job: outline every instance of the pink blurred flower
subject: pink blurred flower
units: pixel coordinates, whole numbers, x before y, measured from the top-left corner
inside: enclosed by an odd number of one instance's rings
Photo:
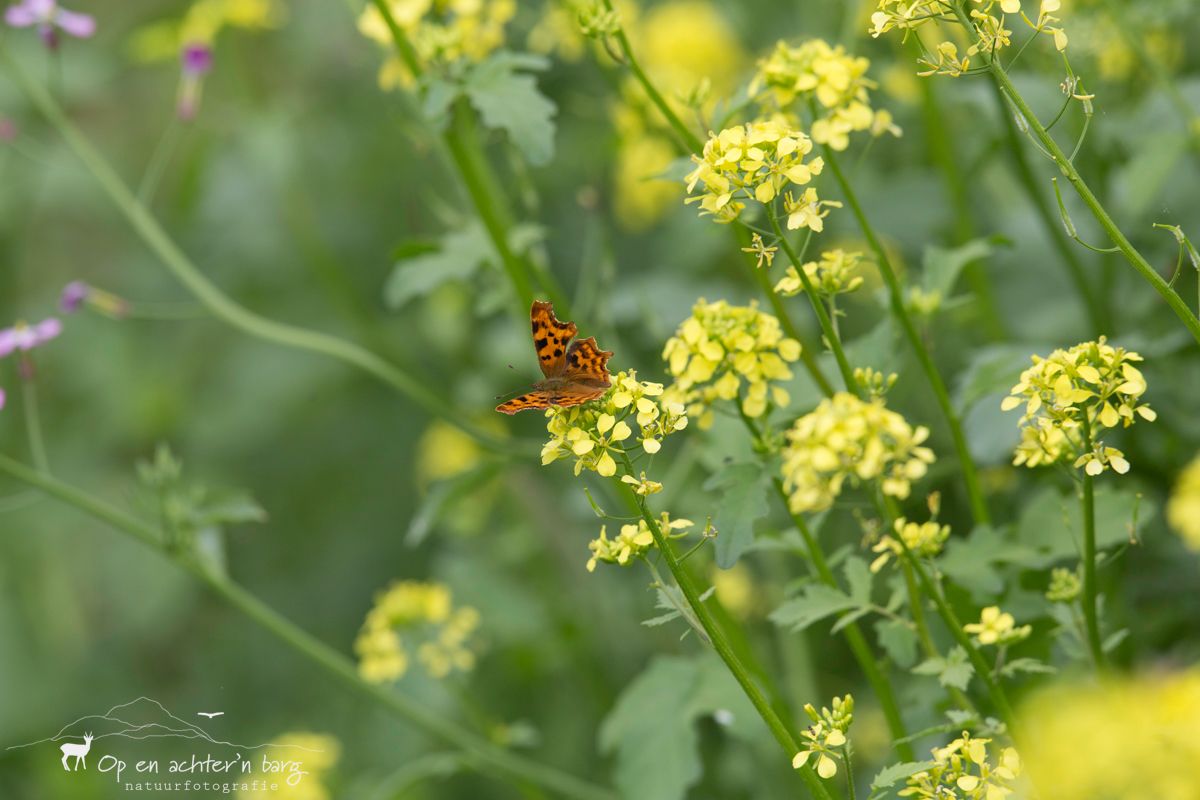
[[[18,132],[17,126],[11,119],[0,117],[0,142],[9,142],[13,141],[17,138]]]
[[[203,78],[212,69],[213,57],[212,49],[207,44],[193,43],[184,46],[181,55],[182,72],[177,105],[177,115],[181,120],[190,121],[195,117],[200,103]]]
[[[61,322],[56,318],[50,317],[32,326],[22,322],[18,322],[12,327],[0,330],[0,359],[18,350],[24,352],[39,346],[57,337],[62,331]]]
[[[0,409],[3,409],[6,400],[6,396],[4,390],[0,388]]]
[[[70,314],[77,312],[88,298],[92,288],[84,281],[72,281],[64,287],[60,297],[60,308],[63,313]]]
[[[21,0],[15,5],[9,6],[5,13],[5,21],[9,26],[21,28],[35,26],[47,47],[54,48],[58,46],[57,29],[77,38],[88,38],[95,34],[96,22],[92,16],[60,8],[56,0]]]

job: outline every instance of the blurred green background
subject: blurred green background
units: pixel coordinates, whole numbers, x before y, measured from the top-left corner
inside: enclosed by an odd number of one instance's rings
[[[526,326],[499,269],[488,262],[396,304],[384,302],[397,257],[434,249],[448,232],[471,237],[473,213],[429,126],[400,95],[377,86],[385,51],[356,31],[357,4],[328,2],[280,5],[266,28],[222,30],[197,119],[183,128],[151,207],[180,245],[222,290],[263,315],[351,338],[412,371],[466,416],[515,442],[508,458],[484,453],[368,375],[331,360],[254,340],[207,316],[157,262],[7,77],[0,76],[0,115],[18,125],[19,139],[0,146],[0,324],[55,314],[62,286],[83,279],[162,319],[66,316],[64,335],[37,352],[37,388],[53,473],[153,520],[154,508],[133,467],[167,442],[193,483],[250,491],[270,519],[227,529],[223,545],[231,579],[348,656],[373,596],[395,579],[439,580],[483,615],[477,668],[441,683],[410,672],[399,690],[541,760],[610,784],[614,758],[599,751],[596,732],[620,695],[656,655],[698,652],[677,626],[641,627],[656,611],[642,571],[583,567],[599,523],[566,466],[540,467],[530,444],[543,433],[538,414],[498,419],[493,397],[524,387],[536,374]],[[856,144],[847,161],[872,219],[907,270],[918,270],[925,247],[962,243],[961,213],[947,190],[937,148],[950,145],[965,178],[974,234],[1003,237],[985,264],[1005,333],[992,336],[965,284],[923,328],[950,386],[971,400],[965,421],[1001,521],[1018,520],[1048,477],[1007,467],[1018,431],[997,403],[1029,355],[1106,334],[1146,356],[1147,396],[1160,418],[1121,444],[1136,467],[1120,487],[1141,493],[1140,539],[1110,586],[1115,620],[1133,624],[1125,658],[1192,662],[1200,649],[1196,562],[1167,530],[1158,511],[1176,473],[1200,444],[1196,345],[1120,257],[1077,250],[1110,323],[1092,331],[1042,226],[1018,184],[988,84],[981,79],[936,80],[941,119],[926,116],[910,49],[864,35],[869,4],[761,1],[725,3],[645,3],[633,27],[648,68],[675,92],[687,92],[715,64],[714,93],[736,92],[777,39],[822,36],[871,57],[875,107],[891,109],[905,135]],[[397,768],[445,748],[344,690],[157,555],[74,510],[0,480],[0,798],[113,797],[110,781],[69,779],[47,751],[2,749],[49,735],[74,718],[147,694],[175,711],[226,709],[209,728],[238,741],[267,741],[286,731],[324,732],[340,740],[343,757],[325,781],[334,797],[485,798],[540,797],[460,769],[394,793],[385,783]],[[531,169],[499,134],[488,137],[488,153],[517,220],[573,299],[572,319],[615,354],[610,366],[662,381],[661,346],[698,297],[746,302],[756,291],[727,230],[698,218],[675,185],[652,177],[681,174],[659,122],[607,56],[587,45],[574,61],[557,52],[538,85],[558,106],[552,163]],[[1178,224],[1198,236],[1200,160],[1178,108],[1123,38],[1104,4],[1072,2],[1063,9],[1076,67],[1096,95],[1097,116],[1078,163],[1128,234],[1165,276],[1175,268],[1177,245],[1152,222]],[[63,43],[61,71],[66,108],[130,184],[136,184],[174,114],[178,66],[137,56],[138,30],[185,14],[188,2],[77,2],[101,22],[95,39]],[[801,637],[776,630],[763,617],[805,569],[800,557],[763,547],[723,590],[762,659],[800,703],[860,689],[864,728],[873,714],[844,644],[819,626]],[[948,457],[922,488],[942,488],[956,536],[967,528],[943,431],[906,349],[877,324],[884,308],[874,275],[846,309],[845,331],[864,361],[902,376],[889,404],[934,429],[933,448]],[[792,797],[791,778],[761,731],[738,738],[705,715],[698,728],[705,769],[694,797]],[[672,439],[658,463],[669,484],[660,506],[700,522],[713,512],[704,479],[750,447],[732,424]],[[1186,0],[1123,4],[1135,41],[1150,50],[1191,108],[1200,108],[1197,18]],[[1034,49],[1015,76],[1045,118],[1058,109],[1061,63]],[[2,452],[28,461],[16,362],[0,361],[10,405],[0,414]],[[32,34],[5,30],[5,43],[39,80],[54,69]],[[522,51],[547,8],[523,1],[507,28],[509,48]],[[829,550],[858,543],[862,532],[848,511],[823,527]],[[861,246],[849,214],[832,214],[820,246]],[[818,394],[799,373],[792,388],[794,414],[811,407]],[[1083,239],[1103,242],[1079,205],[1066,198]],[[1052,164],[1026,151],[1049,203]],[[786,525],[775,508],[758,536],[776,542]],[[1196,298],[1196,272],[1186,268],[1178,286],[1184,298]],[[864,776],[888,758],[864,749]],[[919,723],[925,696],[901,698]],[[740,604],[728,592],[750,586],[754,600]],[[1059,130],[1067,142],[1080,123],[1072,115]]]

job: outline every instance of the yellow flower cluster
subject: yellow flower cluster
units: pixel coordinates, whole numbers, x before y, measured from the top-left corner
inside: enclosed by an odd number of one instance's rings
[[[820,260],[805,263],[803,267],[805,274],[819,294],[827,296],[853,292],[860,288],[864,280],[863,276],[856,274],[862,258],[862,252],[846,252],[840,248],[821,253]],[[784,276],[774,287],[774,292],[790,297],[803,292],[804,288],[799,274],[794,266],[789,266]]]
[[[400,634],[417,642],[416,657],[429,675],[441,679],[455,670],[468,671],[474,667],[475,657],[469,641],[480,622],[478,611],[468,606],[454,608],[450,589],[443,584],[412,581],[398,581],[377,596],[353,647],[359,659],[359,672],[368,682],[383,683],[399,679],[408,671],[411,654]]]
[[[886,534],[872,547],[872,551],[879,554],[870,566],[870,571],[877,574],[892,557],[900,558],[905,548],[916,557],[929,558],[937,556],[941,551],[950,534],[950,527],[933,521],[922,523],[912,522],[902,517],[895,520],[894,527],[895,536]]]
[[[807,747],[795,754],[792,761],[793,768],[798,769],[806,765],[812,758],[816,759],[815,770],[822,779],[830,779],[837,774],[837,759],[842,758],[847,739],[846,735],[853,721],[854,700],[848,693],[844,698],[834,697],[833,702],[833,710],[823,707],[819,714],[811,704],[806,704],[804,710],[814,723],[801,733]]]
[[[692,155],[696,168],[684,178],[690,195],[703,183],[703,193],[689,198],[686,202],[699,202],[702,214],[712,214],[718,222],[731,222],[739,216],[747,200],[769,205],[789,185],[804,186],[823,170],[824,162],[820,157],[807,161],[803,160],[813,150],[813,142],[807,135],[779,120],[772,119],[731,127],[709,137],[701,155]],[[789,213],[788,228],[804,227],[805,217]],[[816,202],[816,193],[812,188],[812,202]]]
[[[330,772],[340,759],[341,743],[331,735],[306,732],[289,732],[273,739],[273,744],[263,752],[263,763],[297,763],[297,771],[275,772],[258,771],[246,775],[239,783],[252,784],[255,780],[276,788],[239,790],[237,796],[249,800],[278,797],[290,800],[328,800],[332,795],[325,783],[326,773]]]
[[[944,747],[931,750],[936,767],[915,774],[908,779],[906,787],[899,792],[899,796],[931,800],[1002,800],[1012,794],[1014,785],[1022,770],[1022,761],[1016,750],[1010,747],[1001,750],[996,765],[989,761],[987,750],[989,739],[972,738],[965,730],[961,737]],[[1062,800],[1059,795],[1052,793],[1056,800]]]
[[[603,397],[584,405],[565,408],[553,407],[547,411],[547,429],[551,437],[544,445],[541,454],[542,465],[547,465],[561,458],[572,457],[576,459],[574,473],[578,475],[585,469],[593,470],[603,477],[613,476],[617,471],[617,462],[612,453],[623,455],[626,451],[624,443],[636,434],[629,421],[635,422],[637,427],[636,438],[642,449],[649,454],[658,453],[664,438],[687,427],[688,421],[683,404],[665,398],[662,384],[639,381],[634,370],[623,371],[612,378],[612,385]]]
[[[1013,616],[996,606],[982,609],[979,623],[969,623],[963,626],[964,632],[974,635],[979,645],[993,645],[1004,646],[1016,643],[1028,638],[1032,631],[1032,627],[1028,625],[1017,627]]]
[[[598,562],[617,564],[623,566],[629,564],[631,560],[639,558],[655,546],[653,535],[645,519],[639,519],[636,524],[622,525],[619,533],[615,539],[608,539],[606,526],[602,526],[599,537],[589,543],[588,547],[592,554],[587,563],[588,572],[594,571]],[[686,530],[692,527],[694,523],[686,519],[671,520],[667,512],[663,512],[658,521],[660,529],[667,538],[680,538],[686,535]]]
[[[876,115],[870,105],[869,90],[877,86],[865,76],[870,64],[868,59],[849,55],[841,45],[832,46],[820,39],[814,39],[794,47],[781,40],[770,55],[759,62],[757,72],[749,87],[749,94],[757,99],[770,98],[782,109],[799,100],[806,103],[811,99],[820,106],[821,115],[813,121],[810,131],[813,140],[839,151],[849,147],[849,134],[867,129],[877,134],[898,130],[892,123],[888,113],[877,126]]]
[[[1191,549],[1200,551],[1200,457],[1197,457],[1182,471],[1175,485],[1167,504],[1166,511],[1167,521]]]
[[[131,37],[129,47],[134,60],[146,62],[178,60],[183,47],[190,45],[212,45],[221,31],[227,28],[258,30],[273,29],[282,25],[286,16],[286,9],[281,0],[195,0],[180,19],[161,20],[136,28]]]
[[[1071,603],[1079,596],[1081,589],[1081,582],[1076,570],[1064,568],[1056,568],[1052,570],[1051,579],[1045,595],[1046,599],[1055,603]]]
[[[782,471],[791,510],[798,513],[828,509],[839,495],[846,481],[866,481],[879,479],[883,493],[902,499],[909,496],[912,481],[923,477],[935,457],[931,450],[920,445],[930,433],[923,427],[912,428],[901,415],[886,408],[882,399],[865,401],[850,393],[842,392],[822,401],[815,410],[797,420],[787,434],[788,444],[784,447]]]
[[[1132,364],[1143,360],[1139,354],[1110,346],[1101,336],[1098,341],[1081,343],[1067,350],[1056,350],[1046,357],[1032,356],[1034,366],[1025,370],[1001,406],[1005,411],[1024,405],[1022,440],[1015,453],[1014,464],[1032,467],[1055,462],[1070,455],[1075,455],[1074,467],[1083,466],[1089,475],[1098,475],[1107,467],[1123,475],[1130,467],[1121,451],[1104,445],[1099,436],[1103,429],[1132,425],[1137,418],[1153,421],[1157,414],[1140,400],[1147,387],[1143,374]]]
[[[481,60],[504,44],[504,27],[516,12],[516,0],[388,0],[389,9],[397,24],[407,37],[423,69],[435,68],[463,60],[474,62]],[[391,51],[395,46],[390,30],[376,7],[368,3],[357,21],[360,33]],[[380,88],[391,89],[411,84],[413,77],[397,56],[391,56],[382,67],[379,76]]]
[[[663,353],[669,372],[675,379],[669,394],[688,406],[689,413],[699,416],[700,428],[710,427],[713,418],[711,407],[717,400],[737,400],[747,417],[758,418],[767,411],[768,397],[779,407],[790,403],[790,397],[784,388],[771,383],[792,379],[792,373],[787,364],[800,358],[800,343],[784,336],[778,319],[760,311],[755,303],[745,306],[732,306],[723,300],[710,303],[701,298],[693,308],[692,315],[683,322],[665,346]]]
[[[1099,800],[1104,797],[1125,800],[1189,800],[1200,797],[1200,717],[1200,669],[1176,674],[1161,672],[1130,678],[1109,678],[1097,684],[1091,681],[1072,681],[1045,690],[1029,699],[1020,710],[1022,738],[1019,743],[1026,756],[1026,769],[1036,796],[1058,800]]]
[[[972,42],[961,58],[957,46],[953,41],[941,41],[919,61],[926,67],[917,74],[925,76],[936,74],[958,76],[970,69],[970,58],[982,52],[991,56],[1011,45],[1012,31],[1006,27],[1008,15],[1018,15],[1032,30],[1052,37],[1058,51],[1066,50],[1068,38],[1062,27],[1055,24],[1061,20],[1052,15],[1061,8],[1061,0],[1041,0],[1036,18],[1031,18],[1022,7],[1022,0],[973,0],[967,3]],[[908,32],[933,21],[958,23],[952,0],[879,0],[878,9],[871,17],[870,35],[876,37],[892,29],[900,29]]]

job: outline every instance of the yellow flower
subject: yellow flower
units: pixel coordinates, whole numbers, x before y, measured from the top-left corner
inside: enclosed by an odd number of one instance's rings
[[[413,581],[397,581],[377,596],[354,645],[362,678],[373,683],[385,683],[399,679],[405,674],[410,663],[410,651],[406,647],[406,640],[415,641],[417,659],[432,677],[440,679],[455,671],[468,671],[473,668],[475,659],[470,638],[480,622],[479,614],[472,606],[454,607],[450,590],[444,584]]]
[[[623,459],[630,445],[624,444],[633,437],[646,453],[656,453],[667,436],[686,428],[688,419],[683,405],[665,397],[663,384],[639,381],[634,370],[620,372],[612,378],[612,385],[605,395],[584,405],[566,408],[554,407],[547,410],[547,429],[551,437],[544,445],[541,454],[542,465],[546,465],[566,456],[576,458],[574,471],[577,476],[585,469],[592,470],[605,478],[617,474],[618,458]]]
[[[750,570],[744,563],[739,561],[728,569],[722,569],[714,565],[710,571],[710,578],[716,596],[722,607],[739,620],[747,620],[761,613],[761,601],[759,589]]]
[[[856,273],[863,254],[859,252],[845,252],[841,248],[821,253],[819,261],[806,262],[803,266],[804,272],[819,294],[829,296],[856,291],[863,283],[864,278]],[[789,266],[784,277],[775,285],[774,291],[785,296],[794,296],[804,290],[799,274],[794,266]]]
[[[1191,549],[1200,551],[1200,457],[1196,457],[1181,473],[1175,485],[1167,504],[1166,511],[1167,521]]]
[[[181,18],[155,22],[137,28],[130,37],[129,48],[134,60],[144,62],[177,60],[186,45],[213,45],[219,33],[226,28],[238,28],[250,30],[263,30],[281,27],[286,17],[286,8],[280,0],[195,0]]]
[[[417,442],[416,469],[419,484],[424,485],[455,476],[474,468],[480,462],[481,452],[476,440],[464,433],[459,429],[442,421],[433,421]]]
[[[636,524],[622,525],[616,539],[608,539],[606,526],[602,526],[599,537],[589,543],[588,547],[592,554],[587,563],[588,572],[594,571],[598,563],[611,563],[626,566],[634,560],[642,557],[651,549],[655,547],[654,537],[645,519],[639,519]],[[683,531],[692,527],[694,523],[686,519],[671,520],[667,512],[663,512],[657,521],[663,535],[670,539],[679,538],[687,535]]]
[[[822,708],[819,714],[811,704],[805,704],[805,711],[814,723],[801,733],[807,748],[796,753],[792,761],[793,768],[798,769],[804,766],[815,756],[815,770],[822,779],[830,779],[837,774],[837,759],[841,759],[847,740],[846,734],[852,724],[854,703],[852,696],[848,694],[843,698],[835,697],[833,701],[833,709]]]
[[[977,642],[981,645],[994,645],[1003,646],[1016,643],[1028,638],[1032,631],[1032,627],[1028,625],[1016,627],[1014,618],[1011,614],[1001,611],[999,607],[993,606],[982,609],[980,623],[970,623],[963,626],[964,632],[975,635]]]
[[[328,800],[332,795],[325,783],[326,773],[330,772],[340,759],[342,745],[334,736],[305,732],[289,732],[273,738],[273,745],[262,752],[263,761],[285,766],[282,771],[263,772],[257,771],[242,776],[236,783],[249,784],[259,781],[259,789],[239,789],[237,797],[247,800],[254,798],[286,798],[290,800]],[[275,789],[268,788],[274,783]]]
[[[769,400],[777,406],[787,405],[791,400],[786,391],[776,384],[793,378],[787,363],[799,360],[800,343],[784,336],[777,318],[758,310],[757,305],[731,306],[723,300],[709,303],[702,299],[694,305],[692,315],[681,324],[672,338],[666,343],[663,354],[669,372],[676,380],[668,392],[671,397],[687,405],[690,414],[700,416],[700,426],[705,429],[712,423],[711,406],[718,401],[737,400],[746,416],[757,418],[766,412]]]
[[[1041,797],[1057,800],[1098,800],[1102,798],[1137,800],[1187,799],[1200,797],[1200,775],[1195,768],[1200,762],[1200,671],[1193,669],[1175,675],[1161,670],[1140,676],[1062,683],[1035,694],[1020,709],[1022,739],[1020,743],[1033,789]]]
[[[620,482],[629,484],[633,486],[633,491],[640,496],[645,496],[658,493],[663,490],[663,485],[658,482],[650,480],[646,477],[646,473],[643,470],[639,479],[631,475],[623,475]]]
[[[778,120],[766,120],[727,128],[709,138],[701,155],[691,156],[696,168],[684,178],[690,195],[695,191],[698,185],[703,184],[703,193],[689,198],[686,202],[699,202],[702,214],[713,215],[718,222],[731,222],[739,216],[747,200],[769,205],[788,186],[801,186],[807,184],[823,170],[823,159],[803,160],[813,149],[812,140],[805,134]],[[810,188],[814,201],[817,194]]]
[[[823,232],[823,220],[829,213],[829,208],[841,208],[843,204],[839,201],[820,200],[814,188],[808,186],[798,199],[789,192],[784,198],[784,209],[787,216],[787,228],[791,230],[808,228],[817,233]]]
[[[911,522],[902,517],[894,521],[895,537],[885,534],[871,550],[880,554],[870,565],[871,572],[878,572],[893,556],[898,557],[904,552],[900,542],[915,556],[922,558],[931,558],[939,554],[950,533],[950,526],[940,525],[935,521],[920,523]]]
[[[870,105],[869,90],[877,86],[865,76],[869,65],[868,59],[847,54],[841,45],[832,47],[822,39],[812,39],[796,47],[780,41],[770,56],[760,61],[757,72],[749,87],[749,93],[758,100],[769,99],[782,108],[789,106],[798,100],[805,102],[810,98],[818,103],[824,113],[813,121],[811,132],[814,141],[840,151],[848,147],[850,133],[871,129],[877,118]]]
[[[906,787],[897,794],[902,797],[913,797],[922,800],[1003,800],[1012,794],[1014,784],[1022,772],[1021,758],[1014,748],[1003,748],[995,764],[989,760],[987,749],[990,739],[973,738],[965,730],[961,737],[946,746],[932,750],[935,766],[926,771],[917,773],[908,778]]]
[[[1119,473],[1128,472],[1129,465],[1120,450],[1105,446],[1099,438],[1104,429],[1131,425],[1139,418],[1152,422],[1157,414],[1140,400],[1148,387],[1142,374],[1133,364],[1143,359],[1139,354],[1110,346],[1102,336],[1098,341],[1079,344],[1067,350],[1056,350],[1045,358],[1032,356],[1034,366],[1025,370],[1000,408],[1007,411],[1024,405],[1022,440],[1014,456],[1014,464],[1031,466],[1053,463],[1074,454],[1074,467],[1084,467],[1088,475],[1097,475],[1108,467]]]
[[[751,246],[747,247],[741,248],[742,252],[750,253],[756,256],[756,268],[762,268],[765,264],[768,268],[772,265],[778,246],[767,246],[759,233],[753,233]]]
[[[912,481],[922,478],[935,457],[932,451],[920,445],[930,433],[923,427],[912,428],[902,416],[886,408],[881,398],[865,401],[852,394],[841,392],[823,400],[814,411],[798,419],[787,434],[788,443],[783,450],[782,472],[791,510],[798,513],[828,509],[840,494],[845,482],[879,480],[883,493],[902,499],[909,495]]]

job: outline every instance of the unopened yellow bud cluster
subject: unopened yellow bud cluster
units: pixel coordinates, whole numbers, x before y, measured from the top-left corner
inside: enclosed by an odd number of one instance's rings
[[[886,533],[871,549],[880,555],[870,564],[870,571],[877,574],[891,558],[901,556],[905,548],[913,555],[920,558],[932,558],[940,553],[950,534],[950,527],[934,521],[920,523],[912,522],[902,517],[895,521],[894,526],[895,537]]]
[[[842,248],[823,252],[818,261],[810,261],[803,265],[804,272],[818,294],[829,296],[853,292],[862,286],[864,279],[857,271],[862,258],[862,252],[845,252]],[[774,286],[774,291],[785,296],[793,296],[805,291],[798,270],[793,266],[789,266],[784,277]]]

